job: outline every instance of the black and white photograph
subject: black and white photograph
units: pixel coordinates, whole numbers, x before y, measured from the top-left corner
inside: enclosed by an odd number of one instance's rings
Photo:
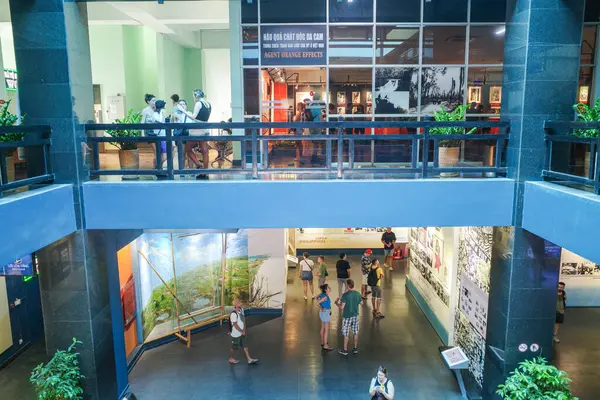
[[[422,69],[421,88],[421,112],[427,114],[432,114],[436,111],[439,111],[442,107],[448,111],[452,111],[459,105],[463,104],[464,94],[464,67],[425,67]]]
[[[578,268],[579,264],[577,263],[573,263],[567,262],[569,263],[562,263],[561,268],[561,275],[577,275],[578,273]]]
[[[340,105],[346,105],[346,96],[345,92],[337,92],[337,104]],[[340,114],[339,111],[338,114]]]
[[[410,114],[417,113],[418,98],[418,69],[411,67],[399,67],[391,68],[379,68],[376,70],[375,83],[375,114]]]

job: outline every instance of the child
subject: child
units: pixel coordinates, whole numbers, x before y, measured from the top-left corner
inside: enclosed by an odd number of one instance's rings
[[[320,287],[322,292],[317,298],[317,303],[320,308],[319,316],[321,321],[320,336],[322,349],[326,351],[332,351],[333,349],[328,344],[328,334],[330,322],[331,314],[331,300],[329,296],[330,288],[328,284],[325,284]]]
[[[361,259],[362,284],[361,287],[361,295],[363,299],[367,299],[367,295],[371,293],[368,289],[367,277],[371,267],[372,257],[372,249],[366,249]]]

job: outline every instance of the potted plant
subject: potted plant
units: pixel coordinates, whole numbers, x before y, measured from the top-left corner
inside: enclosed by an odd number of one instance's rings
[[[12,126],[17,125],[19,119],[17,115],[13,114],[8,110],[12,100],[6,102],[0,101],[2,107],[0,110],[0,126]],[[14,149],[4,149],[0,151],[0,157],[5,157],[6,165],[6,174],[9,182],[15,180],[15,167],[13,153],[14,155]],[[0,135],[0,143],[10,143],[22,141],[25,135],[24,133],[5,133]],[[14,148],[18,147],[16,144]]]
[[[81,380],[85,377],[81,374],[78,359],[79,353],[74,352],[76,345],[83,343],[73,338],[73,343],[69,346],[67,350],[58,350],[47,364],[41,364],[34,368],[30,377],[30,382],[34,385],[38,400],[55,400],[82,399],[83,391],[81,384]]]
[[[560,370],[553,366],[548,364],[544,358],[538,356],[538,358],[521,362],[517,368],[509,375],[504,384],[500,384],[496,392],[503,400],[527,400],[531,399],[558,400],[578,400],[571,394],[570,387],[570,380],[565,372]]]
[[[576,122],[600,122],[600,98],[595,101],[594,107],[590,107],[586,104],[582,103],[575,104],[573,108],[576,113]],[[585,138],[597,138],[600,134],[600,129],[576,129],[572,135]],[[590,165],[590,153],[589,147],[585,154],[584,166],[586,167],[586,176]],[[595,159],[593,163],[597,163]]]
[[[116,141],[111,143],[119,149],[119,156],[120,168],[123,170],[134,170],[139,169],[139,152],[136,142],[124,142]],[[129,129],[123,130],[119,129],[107,130],[106,133],[114,138],[135,137],[141,137],[141,130]],[[134,112],[131,108],[122,120],[116,119],[115,124],[140,124],[142,116],[140,112]],[[131,175],[125,175],[122,179],[137,179],[139,176]]]
[[[451,167],[455,167],[458,165],[460,150],[461,140],[438,140],[439,150],[439,168]],[[434,113],[434,117],[435,121],[465,121],[466,106],[460,104],[454,111],[450,112],[441,107],[441,110]],[[440,128],[431,128],[429,132],[432,135],[448,135],[465,134],[465,130],[465,128],[455,127],[442,127]],[[452,172],[440,173],[440,177],[453,177],[458,175]],[[466,134],[470,134],[476,130],[476,128],[469,130]]]

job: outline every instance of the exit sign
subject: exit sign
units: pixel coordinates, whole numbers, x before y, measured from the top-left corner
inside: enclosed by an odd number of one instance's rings
[[[15,91],[17,90],[17,86],[18,74],[16,70],[4,69],[4,77],[6,90],[11,91]]]

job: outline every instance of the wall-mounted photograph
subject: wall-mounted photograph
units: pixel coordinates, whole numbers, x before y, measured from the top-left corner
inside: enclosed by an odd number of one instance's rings
[[[497,104],[501,103],[502,99],[502,87],[500,86],[491,86],[490,88],[489,101],[490,103]]]
[[[340,105],[345,105],[346,103],[346,96],[345,92],[337,92],[337,104]]]
[[[391,67],[389,68],[379,68],[376,70],[375,83],[375,114],[409,114],[417,112],[418,74],[418,69],[411,67]]]
[[[481,87],[477,86],[471,86],[469,87],[468,88],[468,98],[467,103],[481,103]]]
[[[421,84],[421,112],[430,114],[443,108],[449,111],[453,110],[459,105],[463,104],[464,94],[464,67],[426,67],[422,69]]]
[[[359,92],[352,92],[352,104],[360,104],[361,97],[361,93]]]
[[[366,94],[366,100],[367,104],[371,104],[372,102],[372,93],[371,91],[367,91]]]

